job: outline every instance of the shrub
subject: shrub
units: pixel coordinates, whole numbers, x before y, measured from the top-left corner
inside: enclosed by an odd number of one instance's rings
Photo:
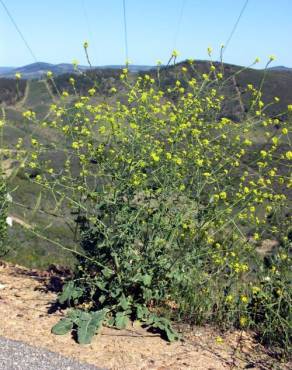
[[[59,105],[52,105],[52,121],[44,122],[66,137],[69,147],[64,166],[61,170],[54,163],[44,164],[38,161],[45,148],[33,138],[30,167],[43,170],[32,180],[53,191],[56,198],[71,207],[79,226],[82,252],[77,252],[79,262],[73,279],[68,282],[59,298],[59,302],[75,308],[52,329],[55,334],[63,334],[77,327],[80,343],[88,343],[103,322],[119,328],[125,327],[128,321],[138,319],[151,329],[163,331],[170,341],[178,337],[171,325],[171,320],[188,320],[193,323],[214,322],[225,328],[231,326],[256,329],[266,339],[288,346],[288,313],[286,301],[291,299],[291,290],[286,281],[289,256],[286,251],[289,241],[286,232],[289,221],[285,214],[290,183],[286,171],[291,155],[286,138],[288,124],[281,122],[281,130],[274,130],[275,124],[280,125],[279,119],[267,117],[261,95],[251,84],[247,88],[252,98],[249,111],[243,120],[236,123],[222,115],[222,106],[225,99],[222,94],[228,82],[213,64],[208,72],[197,78],[186,75],[184,66],[179,77],[186,80],[183,85],[178,78],[168,87],[166,95],[149,75],[140,76],[133,80],[125,69],[120,77],[126,91],[125,102],[95,103],[95,88],[90,89],[88,94],[69,104],[65,93]],[[271,263],[260,259],[256,250],[267,237],[282,241]]]

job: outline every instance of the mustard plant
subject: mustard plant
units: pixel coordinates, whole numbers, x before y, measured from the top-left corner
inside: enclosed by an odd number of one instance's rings
[[[93,81],[88,93],[80,96],[76,92],[75,78],[67,79],[74,92],[73,97],[66,91],[60,91],[60,101],[52,105],[50,119],[38,123],[33,112],[24,112],[25,118],[43,126],[57,131],[67,144],[61,162],[43,161],[47,149],[33,137],[28,168],[39,170],[39,174],[32,180],[52,192],[58,201],[70,209],[76,220],[80,237],[81,251],[76,252],[78,261],[74,276],[65,286],[59,298],[60,304],[72,306],[67,316],[52,329],[55,334],[63,334],[77,327],[79,343],[88,343],[103,323],[120,328],[126,327],[131,320],[138,320],[152,330],[161,330],[170,341],[179,337],[171,325],[172,320],[187,320],[193,324],[215,323],[225,328],[231,327],[252,328],[259,333],[264,341],[276,342],[287,348],[289,344],[289,305],[291,301],[291,287],[289,283],[289,271],[291,235],[287,231],[290,220],[287,210],[289,203],[291,149],[289,135],[289,121],[267,115],[261,92],[249,83],[245,89],[250,95],[250,107],[238,123],[223,115],[223,107],[231,97],[223,94],[230,81],[220,66],[210,63],[207,72],[198,73],[195,62],[191,61],[178,70],[175,77],[162,84],[160,65],[154,73],[132,76],[126,67],[120,74],[118,87],[109,87],[108,98],[101,102],[97,94],[98,85]],[[271,258],[261,258],[258,250],[266,239],[276,240],[279,246]],[[123,99],[119,99],[119,87],[123,92]],[[286,115],[291,110],[288,105]]]

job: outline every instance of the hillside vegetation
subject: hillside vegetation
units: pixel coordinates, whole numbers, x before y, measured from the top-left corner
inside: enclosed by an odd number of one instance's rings
[[[25,90],[27,83],[25,80],[17,81],[14,79],[4,78],[0,78],[0,104],[11,105],[13,105],[18,101],[23,98],[25,91]]]

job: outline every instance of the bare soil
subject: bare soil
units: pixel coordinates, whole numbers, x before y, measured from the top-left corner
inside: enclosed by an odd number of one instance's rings
[[[108,328],[103,328],[101,333],[96,336],[90,345],[81,346],[74,341],[70,334],[63,336],[56,336],[51,333],[51,328],[65,313],[60,310],[49,314],[50,309],[56,298],[56,294],[48,289],[48,285],[52,282],[52,274],[47,272],[40,272],[2,262],[0,264],[0,336],[15,340],[19,340],[38,347],[47,349],[75,359],[79,361],[110,369],[141,370],[178,370],[183,369],[206,370],[241,369],[289,369],[289,364],[282,364],[274,358],[260,345],[255,340],[252,333],[235,331],[222,334],[209,327],[197,327],[186,330],[183,340],[171,344],[137,326],[132,325],[126,330],[116,330]],[[218,336],[223,339],[223,343],[218,343]]]

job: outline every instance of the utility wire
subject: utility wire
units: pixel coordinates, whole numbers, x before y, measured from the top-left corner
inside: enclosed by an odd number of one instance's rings
[[[83,11],[84,16],[86,25],[87,25],[88,31],[91,38],[92,38],[92,30],[90,24],[88,15],[86,7],[85,0],[81,0]]]
[[[85,0],[81,0],[82,4],[83,11],[85,22],[87,26],[88,31],[90,39],[91,40],[88,40],[92,42],[94,47],[94,51],[96,51],[94,39],[92,30],[88,14]]]
[[[180,9],[179,16],[176,29],[174,36],[174,49],[176,49],[177,45],[177,41],[180,30],[183,17],[183,15],[186,3],[187,0],[182,0]]]
[[[24,43],[26,47],[31,55],[35,62],[37,62],[37,59],[32,49],[29,45],[20,29],[17,24],[12,15],[5,4],[3,0],[0,0],[1,3],[4,9],[14,26]]]
[[[123,0],[123,12],[124,30],[124,36],[125,48],[126,64],[128,63],[128,42],[127,25],[126,8],[126,0]]]
[[[244,4],[236,21],[228,38],[224,45],[224,49],[222,51],[222,55],[226,50],[231,40],[232,39],[235,32],[244,13],[248,4],[249,0],[246,0]]]

